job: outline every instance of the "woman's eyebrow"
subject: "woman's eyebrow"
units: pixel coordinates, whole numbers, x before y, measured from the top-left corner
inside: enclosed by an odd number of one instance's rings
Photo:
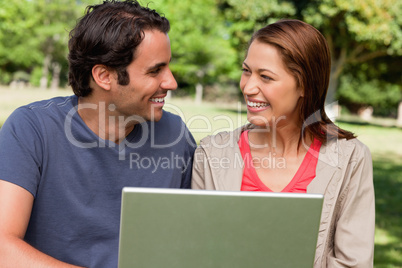
[[[257,70],[260,72],[266,71],[271,73],[275,75],[277,75],[277,74],[269,69],[261,68]],[[252,69],[244,62],[243,63],[248,69]]]

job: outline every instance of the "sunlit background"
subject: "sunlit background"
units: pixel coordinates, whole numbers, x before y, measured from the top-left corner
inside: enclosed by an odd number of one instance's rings
[[[202,137],[220,130],[229,130],[246,123],[245,110],[238,86],[246,47],[252,33],[263,26],[282,18],[296,18],[309,23],[321,31],[329,43],[332,55],[332,68],[330,85],[327,99],[328,103],[337,103],[338,111],[336,122],[342,127],[355,132],[371,149],[374,162],[374,180],[376,191],[376,234],[375,267],[402,267],[402,74],[402,0],[330,0],[316,1],[302,0],[298,1],[260,0],[140,0],[142,4],[163,13],[171,23],[170,35],[172,50],[172,70],[179,84],[178,90],[174,91],[166,109],[181,114],[198,142]],[[0,127],[16,107],[40,99],[72,94],[67,84],[68,65],[66,61],[68,36],[77,19],[83,15],[86,6],[101,1],[55,0],[0,0]]]

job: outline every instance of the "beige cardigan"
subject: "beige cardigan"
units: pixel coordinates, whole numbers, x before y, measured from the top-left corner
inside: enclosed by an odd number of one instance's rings
[[[356,139],[348,140],[334,140],[321,146],[316,169],[316,176],[307,188],[307,193],[317,193],[324,194],[324,199],[314,264],[314,268],[321,267],[373,267],[375,216],[374,191],[372,175],[372,162],[370,153],[367,147]],[[249,124],[230,132],[222,132],[214,136],[209,136],[201,140],[200,144],[195,153],[193,166],[192,189],[240,191],[243,171],[243,164],[240,151],[237,143],[242,132],[253,127]]]

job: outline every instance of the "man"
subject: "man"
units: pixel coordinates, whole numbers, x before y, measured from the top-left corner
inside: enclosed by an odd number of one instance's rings
[[[167,19],[133,1],[119,2],[107,1],[102,4],[89,7],[87,12],[70,34],[69,49],[69,81],[76,95],[37,102],[17,109],[9,118],[0,131],[0,267],[117,267],[119,226],[122,186],[178,188],[190,188],[192,158],[195,148],[194,140],[180,118],[162,110],[167,91],[176,89],[177,84],[169,68],[171,57],[170,43],[167,33],[170,27]]]

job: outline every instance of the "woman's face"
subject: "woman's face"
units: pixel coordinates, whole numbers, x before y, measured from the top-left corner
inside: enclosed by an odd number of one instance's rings
[[[303,90],[297,87],[296,79],[289,72],[285,66],[276,47],[254,40],[250,46],[247,56],[243,63],[243,71],[240,82],[240,87],[244,96],[247,106],[247,111],[248,121],[258,126],[266,127],[266,126],[295,124],[298,125],[299,121],[299,114],[298,103],[303,96]]]

